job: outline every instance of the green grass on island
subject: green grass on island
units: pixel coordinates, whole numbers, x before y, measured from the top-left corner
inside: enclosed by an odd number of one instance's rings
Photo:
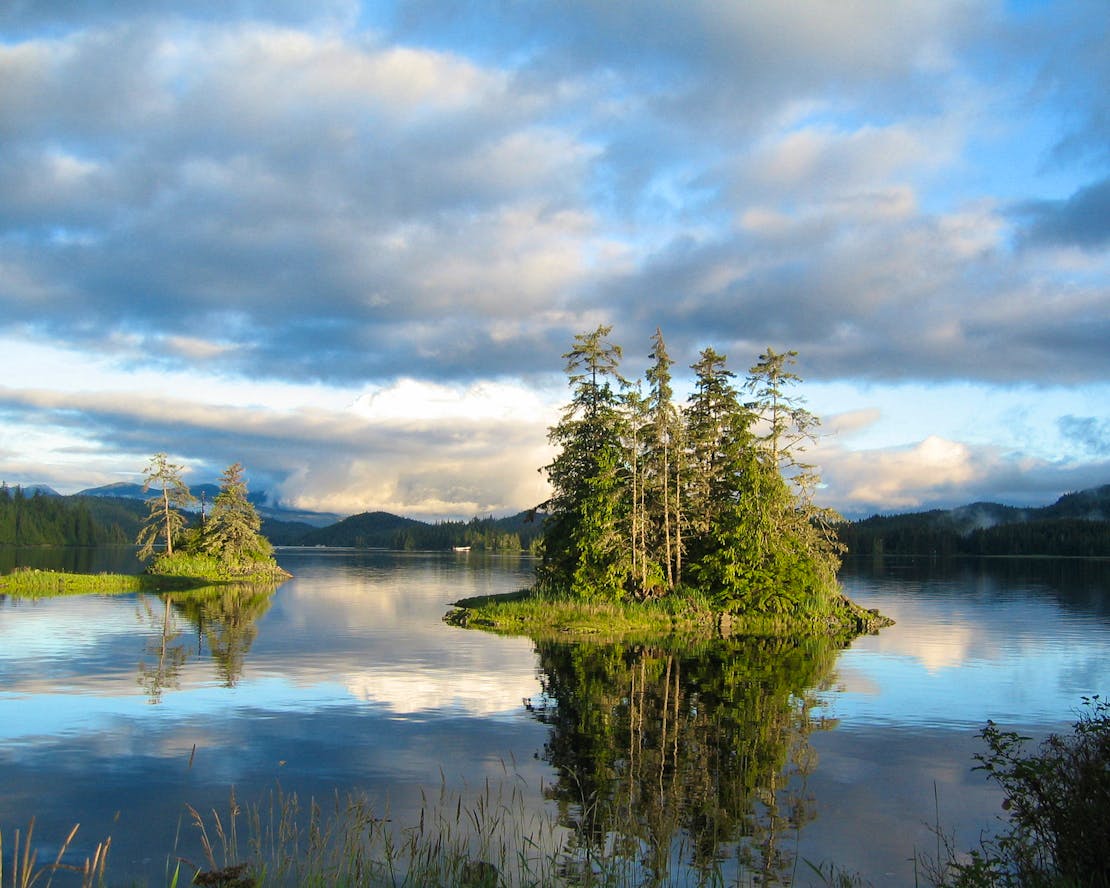
[[[46,598],[77,595],[102,595],[188,591],[205,587],[244,584],[277,584],[292,576],[271,561],[235,567],[224,564],[212,556],[185,553],[158,557],[145,574],[134,575],[105,573],[80,574],[46,570],[20,569],[0,577],[0,594],[20,598]]]
[[[894,622],[875,610],[865,609],[839,593],[825,611],[797,614],[749,614],[717,610],[699,596],[670,595],[647,601],[587,601],[543,592],[529,588],[506,594],[474,597],[457,601],[443,619],[449,624],[504,634],[527,635],[536,639],[557,638],[625,639],[639,637],[680,636],[698,637],[731,635],[812,637],[816,636],[849,637],[876,632]]]

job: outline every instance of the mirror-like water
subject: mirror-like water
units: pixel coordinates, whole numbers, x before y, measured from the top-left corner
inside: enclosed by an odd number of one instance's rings
[[[732,858],[740,835],[752,868],[807,884],[810,874],[798,860],[833,861],[880,884],[910,884],[914,852],[936,853],[935,822],[967,848],[995,821],[1000,795],[971,769],[977,731],[988,717],[1038,736],[1068,727],[1083,695],[1110,691],[1110,564],[1087,561],[901,562],[848,564],[842,576],[849,595],[896,618],[897,625],[839,652],[828,645],[732,640],[697,647],[541,644],[457,629],[441,623],[450,600],[512,590],[531,582],[532,561],[472,554],[283,550],[278,560],[296,576],[273,592],[73,598],[38,601],[0,600],[0,827],[6,835],[35,815],[43,854],[78,821],[81,853],[112,835],[111,881],[163,883],[169,854],[197,857],[197,837],[184,808],[226,810],[231,786],[240,800],[260,799],[274,787],[321,799],[356,789],[382,801],[397,824],[412,823],[440,789],[479,794],[489,781],[513,784],[530,807],[580,827],[581,842],[619,833],[636,842],[644,873]]]

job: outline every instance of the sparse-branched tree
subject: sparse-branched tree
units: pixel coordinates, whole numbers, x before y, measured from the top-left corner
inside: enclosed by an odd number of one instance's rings
[[[843,547],[834,528],[843,520],[834,510],[817,507],[812,500],[822,478],[813,464],[803,459],[804,452],[816,441],[821,420],[804,407],[805,400],[793,390],[803,382],[801,376],[789,369],[796,363],[797,351],[777,353],[769,346],[749,372],[745,388],[756,397],[750,406],[762,420],[761,442],[768,449],[772,463],[794,487],[794,508],[785,514],[799,543],[830,577],[835,575]]]
[[[149,514],[137,537],[138,556],[143,559],[150,558],[160,537],[164,541],[166,555],[173,555],[174,539],[185,528],[187,521],[181,510],[196,501],[181,477],[182,465],[170,463],[166,453],[160,452],[152,457],[144,473],[143,492],[158,489],[158,494],[148,500]]]
[[[674,403],[670,369],[674,362],[669,356],[661,331],[657,327],[650,356],[654,363],[647,369],[649,423],[646,430],[645,471],[648,507],[649,541],[662,561],[667,587],[673,589],[681,580],[683,546],[681,497],[682,441],[682,425],[678,409]]]
[[[816,438],[819,419],[804,407],[804,399],[791,390],[802,382],[801,377],[790,369],[796,362],[797,351],[777,353],[769,346],[749,372],[745,387],[755,398],[749,405],[762,422],[760,440],[770,451],[772,463],[788,477],[796,479],[799,493],[808,498],[816,481],[810,476],[813,466],[802,461],[800,456]]]

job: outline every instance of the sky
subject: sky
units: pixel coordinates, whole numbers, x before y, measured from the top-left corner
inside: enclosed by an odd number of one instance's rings
[[[798,393],[823,424],[810,454],[824,477],[817,501],[852,517],[990,501],[1044,506],[1066,492],[1110,483],[1110,36],[1106,0],[685,0],[474,0],[466,3],[255,0],[10,0],[0,6],[0,481],[49,485],[62,492],[140,478],[152,453],[167,452],[199,484],[241,461],[252,488],[289,507],[347,514],[379,509],[426,520],[517,513],[546,499],[547,433],[568,397],[562,357],[578,334],[610,323],[630,377],[646,368],[656,327],[664,332],[680,392],[701,348],[724,352],[740,382],[765,348],[797,350]]]

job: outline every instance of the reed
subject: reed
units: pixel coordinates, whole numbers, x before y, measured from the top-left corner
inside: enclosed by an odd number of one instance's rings
[[[233,790],[226,812],[188,810],[199,839],[203,862],[194,878],[195,883],[240,888],[250,885],[343,886],[395,886],[455,885],[481,888],[505,885],[559,885],[558,870],[564,831],[548,818],[530,810],[520,784],[486,781],[471,802],[442,785],[438,797],[430,798],[422,791],[422,805],[416,822],[408,825],[396,824],[388,803],[380,806],[363,794],[333,795],[326,806],[275,787],[261,803],[241,806]]]
[[[92,855],[79,864],[65,863],[64,859],[79,829],[79,824],[74,825],[60,847],[52,863],[38,866],[38,852],[33,847],[35,820],[31,817],[25,835],[17,827],[14,832],[10,869],[5,874],[4,863],[4,833],[0,829],[0,887],[6,884],[12,888],[31,888],[41,883],[47,888],[52,885],[54,875],[61,871],[76,873],[80,880],[81,888],[93,888],[104,883],[107,860],[111,839],[98,843]]]

